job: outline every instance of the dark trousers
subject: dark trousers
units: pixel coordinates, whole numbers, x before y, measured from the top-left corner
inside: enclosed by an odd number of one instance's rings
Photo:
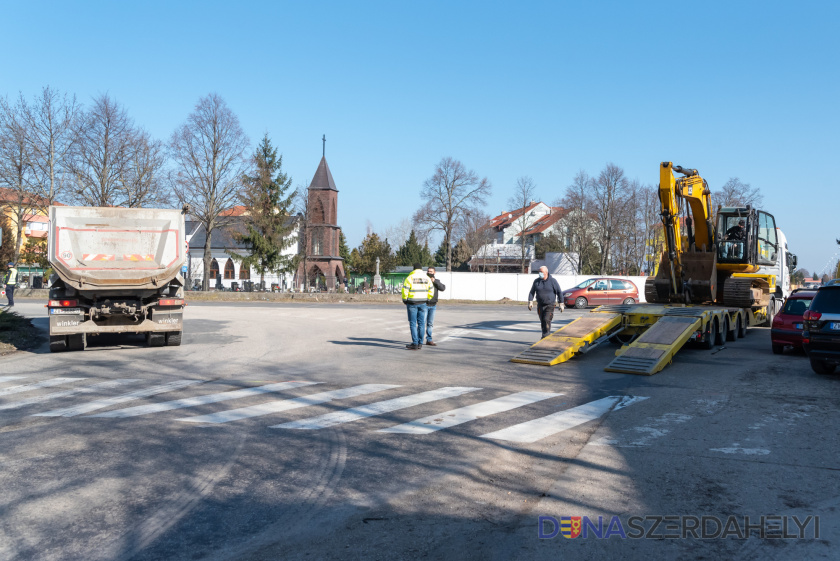
[[[14,299],[13,297],[16,286],[17,285],[6,285],[5,288],[9,306],[13,306],[14,304]]]
[[[551,330],[551,323],[553,319],[554,311],[554,304],[543,305],[538,303],[537,308],[539,318],[540,317],[542,333],[543,338],[549,335]]]

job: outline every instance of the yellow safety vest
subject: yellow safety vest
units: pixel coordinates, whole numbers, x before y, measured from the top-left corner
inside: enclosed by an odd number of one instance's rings
[[[432,281],[424,271],[420,269],[416,269],[406,278],[402,286],[402,300],[406,303],[422,303],[427,302],[434,297],[434,287]]]
[[[17,283],[18,271],[16,268],[12,267],[9,271],[7,277],[6,284],[11,285],[16,285]]]

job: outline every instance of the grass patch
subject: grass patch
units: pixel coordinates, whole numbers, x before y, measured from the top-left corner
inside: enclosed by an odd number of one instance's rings
[[[15,312],[6,310],[0,310],[0,356],[18,350],[22,350],[36,347],[41,341],[41,335],[38,330],[34,327],[29,319],[22,316]]]

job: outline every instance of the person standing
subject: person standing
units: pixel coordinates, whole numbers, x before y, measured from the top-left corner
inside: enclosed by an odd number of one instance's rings
[[[412,341],[413,342],[405,347],[410,350],[421,350],[424,337],[428,301],[433,297],[434,287],[431,280],[423,270],[421,264],[415,262],[414,269],[407,277],[402,286],[402,299],[407,309],[408,318]]]
[[[537,310],[541,321],[542,339],[550,334],[554,311],[555,302],[559,302],[562,313],[563,297],[561,289],[557,281],[549,275],[547,267],[544,266],[539,269],[540,276],[534,281],[528,297],[528,309],[532,311],[534,297],[536,294]]]
[[[14,307],[14,300],[13,296],[18,280],[18,271],[15,267],[15,263],[9,262],[8,265],[9,268],[4,277],[4,282],[6,294],[8,301],[7,307]]]
[[[435,278],[436,271],[434,267],[429,267],[427,270],[427,275],[431,280],[433,288],[433,295],[428,304],[426,323],[426,346],[437,346],[437,344],[432,341],[432,336],[434,320],[439,291],[445,291],[445,285],[439,280]]]

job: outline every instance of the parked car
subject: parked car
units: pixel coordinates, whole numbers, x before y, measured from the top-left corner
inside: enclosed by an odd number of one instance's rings
[[[771,342],[773,354],[781,354],[786,346],[792,347],[796,350],[802,350],[803,317],[816,293],[816,290],[796,289],[788,297],[781,311],[774,317],[771,327]]]
[[[638,289],[631,281],[611,278],[591,278],[570,289],[563,291],[564,302],[566,306],[580,309],[590,306],[597,306],[609,304],[633,304],[639,300]]]
[[[816,293],[807,312],[803,316],[804,323],[803,346],[809,358],[812,369],[818,374],[831,374],[840,362],[840,285],[822,286]]]

